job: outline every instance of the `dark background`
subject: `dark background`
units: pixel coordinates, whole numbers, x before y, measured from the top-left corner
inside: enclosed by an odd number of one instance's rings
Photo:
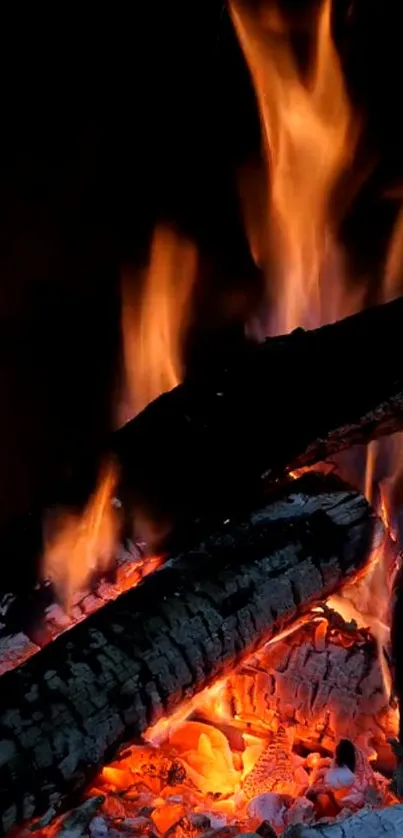
[[[144,259],[155,220],[166,217],[196,239],[208,266],[204,310],[212,309],[220,289],[244,284],[248,295],[256,287],[239,216],[236,181],[237,168],[259,150],[259,127],[250,83],[223,4],[206,0],[172,3],[134,3],[122,14],[113,4],[104,17],[96,6],[92,12],[70,6],[45,9],[17,7],[12,18],[1,13],[0,259],[0,525],[42,501],[58,500],[65,477],[79,471],[83,455],[96,455],[113,423],[112,409],[119,365],[119,272],[122,262],[140,263]],[[366,117],[367,127],[360,154],[364,160],[378,161],[342,231],[360,270],[377,263],[396,208],[392,201],[380,210],[379,195],[403,175],[401,107],[402,78],[399,3],[388,0],[356,0],[354,5],[335,0],[335,26],[352,93]]]

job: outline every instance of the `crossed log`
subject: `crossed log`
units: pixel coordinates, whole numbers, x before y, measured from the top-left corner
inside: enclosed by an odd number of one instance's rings
[[[403,429],[403,366],[401,362],[401,331],[403,323],[403,298],[312,331],[297,330],[288,336],[269,339],[261,344],[247,342],[224,357],[216,358],[214,366],[192,375],[176,388],[153,402],[138,416],[113,435],[112,446],[120,462],[122,476],[121,493],[130,514],[148,520],[147,534],[155,550],[183,543],[225,517],[258,503],[263,488],[267,490],[291,470],[311,465],[357,443],[365,444],[380,436]]]

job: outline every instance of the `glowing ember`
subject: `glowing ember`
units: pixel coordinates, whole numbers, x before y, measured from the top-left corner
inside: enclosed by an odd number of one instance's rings
[[[277,835],[294,822],[313,823],[323,817],[335,817],[367,805],[380,806],[395,802],[384,776],[373,767],[376,758],[386,772],[394,764],[386,740],[396,733],[396,715],[382,689],[382,679],[374,642],[369,633],[324,607],[312,613],[310,619],[286,637],[263,647],[230,675],[182,708],[182,719],[177,714],[148,732],[147,738],[159,746],[133,746],[100,774],[90,794],[108,793],[97,814],[107,826],[121,828],[139,818],[138,831],[145,834],[155,831],[160,835],[202,835],[212,826],[246,832],[255,830],[263,820],[269,820]]]
[[[264,750],[246,776],[243,785],[243,793],[248,801],[259,795],[268,792],[278,792],[282,794],[287,794],[292,797],[296,797],[301,790],[301,785],[294,779],[294,767],[292,759],[292,753],[293,731],[291,727],[287,729],[280,725],[274,740]]]

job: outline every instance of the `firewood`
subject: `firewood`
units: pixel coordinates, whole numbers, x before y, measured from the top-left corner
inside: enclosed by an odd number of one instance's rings
[[[380,538],[381,525],[365,499],[333,476],[308,474],[291,484],[280,498],[237,522],[228,522],[188,552],[175,555],[141,583],[66,632],[18,668],[2,676],[0,700],[0,821],[3,831],[52,807],[58,810],[82,790],[102,764],[113,757],[121,745],[142,735],[145,730],[233,667],[246,655],[355,575],[364,566],[374,539]]]
[[[334,823],[324,823],[313,826],[301,825],[290,827],[284,834],[283,838],[365,838],[378,838],[382,835],[392,838],[399,838],[403,833],[403,805],[398,804],[379,810],[362,810],[348,817]]]
[[[403,298],[312,331],[297,330],[290,335],[266,340],[262,345],[249,342],[217,359],[203,373],[191,372],[185,382],[155,401],[114,435],[112,446],[121,464],[122,476],[121,492],[141,518],[152,524],[146,532],[155,549],[166,541],[167,534],[179,533],[182,545],[185,536],[194,537],[194,528],[209,519],[220,520],[255,501],[264,487],[274,483],[291,470],[314,464],[356,443],[366,443],[382,435],[403,429],[403,371],[400,362],[400,337],[403,320]]]

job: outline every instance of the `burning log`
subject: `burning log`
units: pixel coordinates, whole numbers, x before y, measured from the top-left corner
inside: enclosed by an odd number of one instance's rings
[[[262,345],[246,342],[223,358],[215,358],[214,368],[192,373],[181,385],[159,398],[115,434],[113,446],[122,468],[122,497],[126,497],[140,517],[154,524],[147,534],[155,549],[163,543],[168,533],[176,528],[182,537],[202,521],[226,518],[237,509],[250,508],[251,498],[261,497],[262,486],[273,484],[291,470],[311,465],[354,444],[365,443],[382,435],[391,434],[403,428],[403,375],[400,362],[400,331],[403,320],[403,298],[312,331],[297,330],[288,336],[268,339]]]
[[[122,744],[142,735],[146,729],[224,674],[247,654],[330,594],[364,566],[380,524],[365,499],[333,476],[308,474],[289,485],[281,497],[238,523],[228,522],[189,552],[177,555],[137,586],[72,628],[18,668],[3,675],[0,704],[0,820],[3,831],[50,808],[59,809],[82,790],[101,765],[112,758]]]
[[[363,836],[367,838],[378,838],[381,834],[397,838],[401,836],[403,828],[403,806],[398,804],[381,810],[363,810],[334,823],[325,822],[314,826],[297,825],[292,827],[284,833],[284,838],[359,838]]]

